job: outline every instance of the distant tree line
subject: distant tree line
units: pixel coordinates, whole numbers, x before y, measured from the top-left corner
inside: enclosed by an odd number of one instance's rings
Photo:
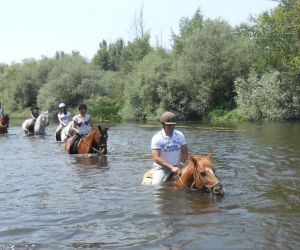
[[[142,31],[133,41],[125,42],[122,38],[109,45],[105,39],[99,43],[99,49],[90,62],[81,56],[79,52],[67,53],[59,52],[52,58],[45,57],[40,60],[26,59],[21,63],[15,63],[10,65],[0,64],[0,100],[6,111],[12,114],[24,115],[33,101],[37,101],[40,107],[56,113],[58,103],[64,102],[73,109],[81,102],[87,103],[91,114],[97,119],[150,120],[155,119],[166,110],[176,113],[181,120],[208,120],[212,121],[239,120],[249,121],[262,120],[299,120],[300,104],[300,0],[281,0],[276,8],[235,27],[230,26],[226,21],[219,19],[205,19],[198,8],[192,18],[182,18],[179,24],[179,34],[172,34],[172,48],[168,50],[158,46],[153,48],[150,44],[150,34],[145,32],[140,21]]]

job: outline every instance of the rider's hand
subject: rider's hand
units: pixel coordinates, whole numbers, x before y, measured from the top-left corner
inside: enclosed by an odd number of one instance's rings
[[[172,173],[175,173],[176,174],[180,172],[180,168],[179,168],[175,166],[171,168]]]

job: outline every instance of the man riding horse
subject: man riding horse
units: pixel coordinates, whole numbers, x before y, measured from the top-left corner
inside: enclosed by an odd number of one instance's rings
[[[186,141],[183,133],[175,129],[176,122],[176,118],[174,114],[170,112],[164,112],[160,117],[160,123],[162,124],[163,128],[152,137],[151,145],[152,153],[152,157],[154,161],[153,166],[153,175],[152,184],[160,184],[169,180],[172,176],[174,174],[180,173],[185,161],[187,160],[188,154],[188,149]]]

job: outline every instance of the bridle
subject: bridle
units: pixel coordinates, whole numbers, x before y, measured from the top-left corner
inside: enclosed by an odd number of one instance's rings
[[[218,193],[216,190],[217,187],[221,188],[219,187],[223,186],[218,182],[214,183],[213,185],[209,186],[206,180],[203,176],[206,172],[201,172],[200,170],[200,166],[198,162],[197,162],[196,166],[194,163],[193,179],[194,179],[192,184],[191,184],[189,188],[183,181],[179,173],[177,176],[178,178],[183,185],[187,190],[192,190],[195,186],[195,182],[198,174],[198,177],[200,181],[205,188],[205,191],[211,193]],[[215,175],[214,171],[213,174]]]
[[[97,148],[93,147],[88,141],[87,143],[87,140],[83,137],[80,139],[90,148],[99,155],[103,155],[103,152],[99,150],[101,147],[101,149],[105,149],[107,147],[107,143],[106,142],[104,143],[99,144],[97,143],[99,147],[99,148],[98,150]],[[99,138],[101,137],[101,133],[98,134],[100,134]],[[99,140],[100,142],[100,139]]]

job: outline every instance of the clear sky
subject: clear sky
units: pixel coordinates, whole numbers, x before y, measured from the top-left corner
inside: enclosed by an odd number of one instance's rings
[[[26,58],[40,59],[42,56],[53,57],[56,51],[63,51],[67,53],[78,50],[82,56],[90,59],[97,53],[99,42],[104,39],[109,42],[114,42],[119,38],[123,38],[126,42],[133,39],[133,26],[135,17],[143,6],[144,29],[150,31],[151,37],[151,43],[154,47],[158,39],[165,48],[170,47],[171,31],[178,33],[179,21],[184,17],[191,18],[199,7],[205,19],[209,18],[214,19],[219,17],[233,26],[248,21],[250,14],[255,16],[276,7],[278,3],[270,0],[0,0],[0,21],[1,25],[0,56],[0,63],[20,62]]]

